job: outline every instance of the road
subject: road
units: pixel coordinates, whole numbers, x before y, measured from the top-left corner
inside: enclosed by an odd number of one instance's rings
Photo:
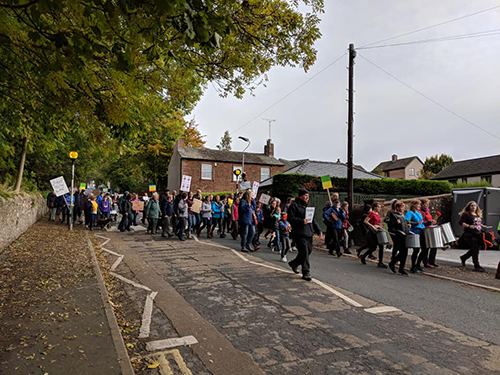
[[[468,335],[500,345],[500,294],[464,285],[419,275],[411,275],[407,277],[392,274],[389,270],[377,268],[372,262],[364,266],[357,260],[351,258],[331,256],[325,251],[315,250],[311,257],[311,272],[314,277],[333,285],[386,305],[393,306],[427,320],[438,323]],[[264,246],[258,251],[251,254],[278,266],[289,267],[280,260],[279,254]],[[211,240],[239,251],[239,242],[228,239],[221,239],[215,237]],[[288,254],[289,261],[297,255],[296,251]]]

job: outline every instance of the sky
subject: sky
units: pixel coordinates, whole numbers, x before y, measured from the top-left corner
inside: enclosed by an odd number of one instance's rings
[[[401,157],[418,156],[424,161],[427,156],[445,153],[457,160],[500,154],[500,73],[500,33],[493,36],[360,50],[356,59],[355,78],[354,162],[371,171],[380,161],[390,160],[393,153]],[[226,129],[232,134],[232,150],[241,151],[246,145],[238,136],[248,137],[252,143],[247,151],[262,153],[269,134],[269,125],[263,118],[273,119],[271,138],[275,146],[275,157],[289,159],[306,159],[328,161],[347,161],[347,54],[323,72],[319,72],[346,52],[350,43],[358,47],[500,5],[500,0],[348,0],[325,0],[325,9],[320,26],[322,36],[315,46],[318,51],[316,64],[306,73],[300,68],[275,67],[270,70],[266,86],[257,87],[253,96],[247,93],[243,99],[221,98],[211,84],[188,119],[195,118],[201,133],[206,135],[206,147],[215,148]],[[500,7],[480,14],[382,43],[387,44],[403,43],[500,29]],[[429,98],[425,98],[371,64],[365,58]],[[264,113],[260,114],[310,78],[309,82]],[[463,117],[467,122],[452,114],[441,106]],[[234,132],[254,118],[249,124]],[[478,129],[475,124],[491,134]]]

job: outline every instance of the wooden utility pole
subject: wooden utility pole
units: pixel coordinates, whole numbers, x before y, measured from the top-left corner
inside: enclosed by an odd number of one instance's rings
[[[356,56],[356,52],[353,44],[349,44],[349,74],[348,101],[348,164],[348,182],[347,201],[349,204],[349,209],[352,210],[353,208],[353,139],[354,111],[353,107],[354,103],[354,60]]]

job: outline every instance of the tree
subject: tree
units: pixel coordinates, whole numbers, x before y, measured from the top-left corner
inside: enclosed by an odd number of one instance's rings
[[[453,162],[453,158],[450,156],[442,153],[439,157],[436,153],[436,155],[426,158],[423,166],[422,171],[420,178],[423,179],[429,179],[431,178]]]
[[[215,83],[223,96],[230,94],[241,97],[246,90],[252,90],[257,77],[263,75],[273,66],[300,66],[306,71],[316,60],[315,41],[321,36],[318,26],[323,8],[323,0],[282,1],[234,0],[181,0],[123,1],[93,0],[89,2],[66,0],[37,1],[17,0],[1,2],[0,10],[0,123],[10,136],[0,138],[0,149],[7,147],[0,155],[16,155],[16,169],[11,162],[0,161],[3,175],[14,175],[18,169],[18,180],[22,177],[24,155],[28,161],[32,152],[44,145],[58,144],[72,127],[80,127],[97,148],[112,139],[125,142],[164,114],[188,114],[200,98],[209,81]],[[309,7],[309,13],[301,13],[303,3]]]
[[[228,130],[226,130],[224,134],[221,138],[220,144],[216,146],[219,150],[227,151],[231,151],[231,145],[232,139],[230,135]]]

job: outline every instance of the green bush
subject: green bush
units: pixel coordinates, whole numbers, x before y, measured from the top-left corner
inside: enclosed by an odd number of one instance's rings
[[[202,191],[202,196],[205,197],[211,194],[212,194],[214,197],[218,195],[222,197],[222,196],[232,194],[230,193],[235,193],[235,191],[225,191],[221,192],[209,192],[203,193]]]
[[[421,180],[383,179],[354,179],[354,184],[353,188],[355,193],[368,194],[403,195],[426,196],[444,194],[451,192],[452,186],[449,182],[443,181]],[[294,198],[299,188],[304,187],[311,191],[318,191],[322,190],[320,178],[315,176],[296,174],[276,174],[273,178],[272,194],[282,199],[290,196]],[[341,192],[346,192],[348,183],[346,178],[341,178],[333,177],[331,179],[333,187],[331,190]]]
[[[482,180],[483,181],[479,181],[472,183],[468,183],[460,182],[453,184],[451,184],[452,189],[462,188],[481,187],[492,187],[492,184],[486,181]]]

